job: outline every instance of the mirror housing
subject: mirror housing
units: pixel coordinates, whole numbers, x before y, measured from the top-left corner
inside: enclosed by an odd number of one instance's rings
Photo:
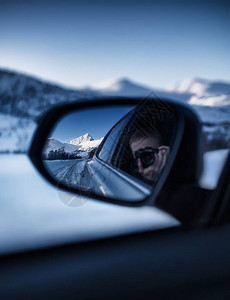
[[[152,101],[156,107],[157,112],[160,116],[164,110],[173,111],[177,116],[177,131],[172,151],[170,154],[170,159],[162,173],[158,182],[149,195],[142,199],[134,201],[109,197],[105,197],[80,188],[74,188],[56,180],[48,171],[43,162],[42,156],[44,147],[48,137],[59,120],[65,115],[74,111],[83,111],[90,108],[98,108],[103,107],[133,105],[137,106],[144,102],[142,98],[107,98],[79,101],[69,104],[56,106],[50,110],[38,119],[38,127],[33,139],[29,152],[29,156],[36,167],[43,176],[51,183],[60,189],[80,195],[116,204],[128,206],[132,206],[153,205],[157,203],[157,199],[160,195],[165,194],[169,195],[171,189],[176,189],[177,186],[192,184],[198,184],[203,165],[203,142],[201,124],[197,116],[191,108],[185,105],[165,99],[161,100],[155,98],[143,99],[147,102]]]

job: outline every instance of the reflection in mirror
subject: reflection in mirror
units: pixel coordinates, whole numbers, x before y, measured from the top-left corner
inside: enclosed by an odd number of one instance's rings
[[[87,191],[96,195],[134,202],[143,200],[150,195],[168,161],[175,137],[177,124],[175,116],[169,108],[159,115],[159,109],[152,105],[152,100],[146,103],[136,106],[127,105],[107,106],[86,109],[73,112],[67,114],[59,120],[49,137],[43,149],[43,161],[46,168],[50,174],[57,182],[61,182],[69,187],[76,188],[82,191]]]

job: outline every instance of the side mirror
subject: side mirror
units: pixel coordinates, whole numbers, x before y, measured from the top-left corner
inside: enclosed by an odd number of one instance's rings
[[[168,100],[125,98],[107,98],[105,99],[71,103],[53,108],[39,120],[39,126],[35,134],[29,153],[31,160],[43,176],[56,187],[80,195],[122,205],[137,206],[149,204],[154,204],[159,193],[171,186],[180,182],[193,183],[198,181],[202,165],[202,154],[200,150],[201,140],[201,132],[200,123],[195,114],[190,108]]]

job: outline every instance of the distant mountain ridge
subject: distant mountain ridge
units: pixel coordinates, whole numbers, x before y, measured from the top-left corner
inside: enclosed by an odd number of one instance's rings
[[[89,89],[99,92],[104,95],[109,96],[132,96],[141,97],[156,96],[162,98],[172,99],[172,100],[185,102],[192,105],[199,106],[208,106],[212,107],[215,106],[216,108],[226,106],[226,109],[230,104],[230,83],[217,81],[212,81],[200,78],[188,79],[183,80],[180,82],[172,85],[163,90],[158,89],[145,86],[135,83],[128,79],[124,78],[116,80],[110,80],[90,86]],[[202,119],[205,117],[202,113]]]
[[[183,80],[163,90],[156,89],[151,87],[144,86],[126,78],[122,78],[117,80],[111,80],[90,86],[83,89],[76,90],[66,88],[40,80],[36,78],[16,72],[0,69],[0,152],[25,152],[29,145],[33,133],[36,126],[35,122],[36,118],[54,105],[76,101],[80,99],[96,99],[102,96],[112,96],[141,97],[156,96],[160,98],[164,98],[187,103],[194,108],[204,124],[209,126],[208,131],[214,137],[214,133],[222,139],[225,138],[225,144],[230,144],[230,128],[229,124],[230,114],[230,82],[212,81],[198,78]],[[67,141],[71,145],[79,141]],[[210,131],[210,126],[214,127]],[[89,143],[95,141],[86,141]]]
[[[137,83],[135,83],[130,80],[126,78],[120,78],[122,79],[114,80],[110,80],[100,83],[92,85],[89,88],[90,90],[95,92],[99,92],[103,95],[110,96],[118,96],[141,97],[145,97],[151,94],[153,90],[151,87],[147,87]]]
[[[33,119],[54,105],[62,103],[72,102],[77,100],[80,98],[88,98],[96,95],[88,90],[75,90],[69,89],[45,82],[45,81],[37,79],[31,76],[26,75],[15,72],[0,69],[0,112],[22,117]]]
[[[88,133],[84,134],[84,135],[79,137],[66,142],[68,144],[77,145],[81,145],[85,143],[87,143],[94,140],[92,136]]]
[[[196,78],[192,79],[187,79],[183,80],[180,82],[172,85],[166,88],[166,91],[170,92],[185,93],[194,94],[198,96],[218,95],[229,94],[230,94],[230,83],[218,81],[212,81],[199,78]]]
[[[77,146],[79,147],[79,150],[84,151],[89,151],[93,149],[98,147],[98,146],[101,142],[103,138],[103,137],[99,139],[95,140],[94,139],[89,133],[84,134],[84,135],[66,142],[66,144]]]
[[[110,80],[87,87],[83,89],[69,89],[45,82],[36,78],[16,72],[4,70],[0,69],[0,112],[16,116],[34,119],[51,107],[57,104],[72,102],[81,99],[96,98],[101,96],[116,96],[141,97],[156,96],[171,99],[186,102],[192,105],[205,106],[221,106],[230,105],[230,83],[217,81],[211,81],[199,78],[182,80],[182,81],[168,87],[164,90],[160,90],[155,88],[144,86],[125,78],[114,80]]]

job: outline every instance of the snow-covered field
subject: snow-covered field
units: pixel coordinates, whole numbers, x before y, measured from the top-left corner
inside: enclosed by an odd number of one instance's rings
[[[61,192],[54,188],[41,178],[25,155],[0,155],[0,175],[1,191],[0,214],[0,252],[13,251],[17,250],[61,243],[69,241],[76,241],[94,239],[105,236],[109,236],[118,235],[124,233],[133,232],[155,228],[161,228],[178,225],[177,221],[168,215],[158,209],[145,207],[141,208],[133,208],[121,207],[114,205],[106,204],[93,200],[84,199]],[[69,206],[63,203],[68,203],[68,199],[75,197],[75,206]]]
[[[177,221],[168,215],[158,209],[149,207],[135,208],[120,207],[115,205],[105,204],[94,200],[90,200],[61,192],[51,186],[38,174],[25,155],[0,155],[0,174],[1,192],[0,215],[0,252],[4,252],[62,243],[69,241],[78,241],[99,238],[105,236],[110,236],[156,228],[161,228],[178,225]],[[213,188],[217,181],[221,170],[227,155],[228,150],[212,151],[205,154],[205,167],[201,181],[202,186]],[[75,207],[67,205],[69,198],[72,203],[74,197]]]
[[[34,121],[30,120],[27,118],[21,118],[14,116],[9,115],[0,113],[0,152],[12,152],[16,151],[23,152],[27,151],[28,148],[33,134],[36,127],[36,125]]]

